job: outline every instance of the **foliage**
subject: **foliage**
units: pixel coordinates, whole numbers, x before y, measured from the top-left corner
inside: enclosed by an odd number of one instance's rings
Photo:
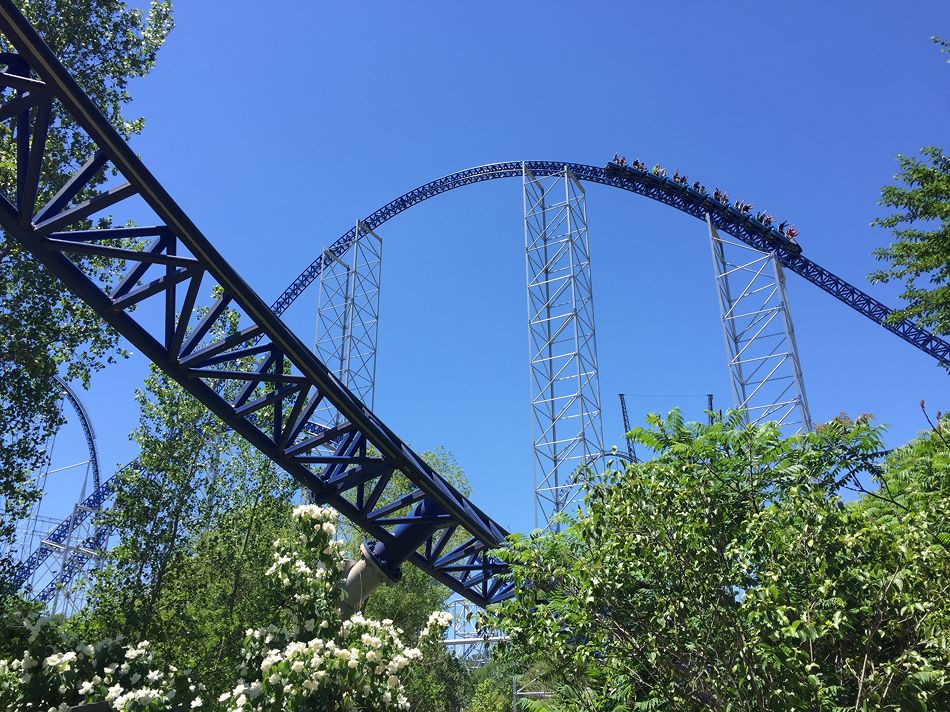
[[[132,436],[141,450],[136,464],[120,475],[115,504],[108,516],[120,540],[108,554],[106,566],[97,573],[88,608],[72,625],[89,638],[119,630],[131,638],[149,638],[158,657],[166,663],[193,670],[215,695],[233,686],[233,672],[240,658],[242,631],[268,623],[278,605],[264,573],[270,562],[272,541],[288,529],[294,483],[239,436],[223,429],[198,401],[154,367],[143,389],[135,394],[141,409],[140,423]]]
[[[202,707],[202,685],[193,683],[187,674],[172,667],[164,669],[156,667],[147,640],[134,645],[124,645],[122,637],[106,638],[91,646],[65,632],[61,616],[24,621],[22,626],[26,639],[26,647],[15,660],[0,660],[0,706],[7,710],[65,710],[68,706],[106,701],[115,712],[155,712],[173,709],[194,709]]]
[[[314,505],[300,505],[293,510],[293,526],[273,543],[271,566],[266,572],[274,614],[271,624],[245,632],[239,671],[242,680],[212,701],[207,706],[241,712],[295,709],[344,710],[409,709],[405,686],[412,668],[419,665],[426,653],[441,649],[438,639],[451,618],[440,610],[429,615],[417,637],[416,648],[403,644],[404,632],[388,619],[377,621],[358,613],[343,621],[340,609],[345,561],[342,541],[335,540],[337,512]],[[92,646],[66,631],[60,617],[26,624],[20,635],[28,648],[14,661],[0,661],[0,702],[8,709],[65,709],[69,705],[107,700],[116,711],[190,709],[205,706],[204,687],[190,682],[191,671],[180,673],[175,666],[157,667],[148,641],[125,647],[121,634]]]
[[[5,232],[0,240],[0,346],[0,495],[4,511],[0,523],[0,544],[11,539],[15,522],[24,516],[37,495],[30,484],[29,474],[43,463],[45,442],[61,423],[57,403],[60,396],[52,378],[58,374],[87,386],[92,374],[113,360],[118,351],[118,334],[106,328],[90,308],[65,294],[62,284],[30,257]],[[157,52],[173,26],[170,2],[153,2],[148,13],[127,7],[123,0],[24,0],[19,7],[105,116],[127,137],[143,130],[143,119],[128,119],[123,112],[130,99],[128,80],[145,75],[153,68]],[[47,141],[37,199],[42,206],[93,152],[93,144],[68,116],[56,113]],[[6,121],[0,127],[0,191],[12,196],[16,183],[16,137]],[[89,259],[83,263],[107,285],[114,284],[124,267],[116,260]],[[87,200],[106,177],[102,171],[75,200]],[[0,569],[1,588],[10,572]],[[11,49],[1,40],[2,52]],[[108,225],[108,217],[98,223]]]
[[[857,486],[880,446],[880,431],[865,422],[833,421],[812,434],[783,439],[774,425],[747,428],[736,414],[710,425],[685,423],[675,410],[666,420],[651,416],[651,428],[634,430],[634,439],[657,453],[654,460],[589,478],[585,510],[562,532],[516,537],[501,555],[511,562],[519,597],[499,606],[487,623],[503,628],[512,638],[507,655],[546,662],[549,686],[563,710],[941,710],[950,706],[950,590],[950,559],[935,533],[946,528],[950,500],[943,495],[927,507],[897,510],[886,498],[867,497],[846,505],[844,488]],[[947,488],[947,444],[934,435],[894,456],[887,467],[904,475],[875,470],[883,492],[894,478],[906,482],[895,500],[931,497]]]
[[[950,158],[937,146],[928,146],[921,149],[919,157],[911,157],[901,154],[897,158],[900,170],[895,177],[896,184],[883,187],[879,204],[894,210],[891,214],[875,219],[871,224],[890,230],[896,239],[889,246],[876,249],[873,254],[879,260],[888,263],[886,268],[873,272],[869,277],[871,282],[884,283],[894,281],[903,282],[904,290],[901,296],[908,303],[889,317],[893,324],[906,319],[917,320],[921,325],[941,335],[950,334]],[[930,39],[945,53],[950,53],[950,43],[935,36]]]
[[[463,663],[439,640],[429,639],[420,645],[424,654],[422,660],[409,671],[405,685],[405,694],[410,708],[414,712],[460,712],[475,692],[470,673]]]
[[[499,680],[491,678],[484,678],[476,685],[475,690],[466,712],[509,712],[512,708],[512,693],[510,681],[507,687],[501,684]]]
[[[401,638],[403,632],[391,620],[375,621],[358,613],[348,620],[342,620],[340,609],[344,561],[341,542],[334,541],[336,512],[314,505],[303,505],[294,509],[295,531],[275,542],[273,563],[268,572],[277,588],[287,593],[276,624],[248,632],[245,641],[245,659],[241,670],[246,679],[219,700],[233,710],[267,710],[306,709],[333,710],[409,708],[409,703],[404,694],[405,670],[423,657],[422,649],[405,647]],[[418,636],[419,645],[440,634],[448,623],[447,614],[439,612],[431,614]]]
[[[876,219],[872,224],[891,230],[897,240],[873,253],[878,259],[888,263],[888,268],[872,273],[868,278],[873,282],[904,281],[903,297],[908,305],[891,315],[894,322],[910,317],[939,334],[950,334],[950,159],[938,146],[922,148],[919,157],[898,156],[900,171],[896,177],[897,184],[883,188],[880,204],[895,210],[892,214]]]
[[[485,665],[475,671],[473,675],[474,692],[469,703],[465,708],[465,712],[512,712],[512,687],[513,679],[516,669],[510,660],[505,660],[503,657],[492,655]],[[523,669],[516,672],[527,672]]]

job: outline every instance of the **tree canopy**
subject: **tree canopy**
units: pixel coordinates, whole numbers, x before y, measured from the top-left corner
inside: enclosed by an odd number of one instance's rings
[[[539,533],[518,537],[500,554],[511,563],[519,596],[494,610],[489,622],[510,634],[509,655],[542,664],[560,710],[936,710],[950,706],[950,557],[944,532],[950,510],[947,423],[877,466],[881,432],[866,422],[834,421],[813,434],[782,439],[775,424],[748,428],[737,415],[712,424],[685,423],[675,411],[667,419],[652,418],[650,427],[633,431],[633,439],[656,452],[655,459],[593,477],[588,481],[585,508],[561,534]],[[855,499],[853,490],[885,493]]]
[[[878,260],[887,263],[886,267],[869,275],[871,283],[903,282],[904,289],[902,296],[907,305],[893,313],[890,319],[895,323],[909,318],[940,335],[950,334],[950,159],[939,146],[931,145],[921,149],[919,156],[898,155],[897,160],[900,169],[893,184],[882,188],[879,204],[894,211],[874,220],[872,225],[890,230],[896,239],[887,246],[876,249],[873,254]],[[950,53],[950,43],[935,36],[931,40],[945,53]]]

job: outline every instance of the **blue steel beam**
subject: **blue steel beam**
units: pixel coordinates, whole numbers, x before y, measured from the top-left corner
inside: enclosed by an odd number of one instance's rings
[[[0,28],[23,62],[0,58],[0,86],[14,95],[0,110],[0,118],[13,122],[18,150],[17,202],[0,196],[0,225],[99,316],[231,428],[311,491],[316,501],[329,503],[377,540],[378,562],[391,574],[396,574],[404,556],[458,593],[481,605],[512,595],[510,585],[497,577],[506,567],[489,552],[504,542],[508,532],[451,486],[357,399],[266,305],[207,240],[92,103],[10,0],[0,0]],[[48,204],[35,211],[36,196],[47,132],[54,116],[68,114],[98,148],[95,154]],[[113,242],[124,228],[89,229],[89,218],[126,209],[132,202],[149,207],[159,223],[152,228],[132,228],[138,237],[156,238],[143,250]],[[332,404],[349,430],[337,440],[333,457],[312,454],[316,446],[305,425],[319,403]],[[117,288],[108,291],[82,259],[89,255],[125,260],[128,270]],[[378,505],[398,470],[416,487],[400,511]],[[74,203],[103,167],[119,181],[83,203]],[[444,537],[446,530],[467,538],[463,564],[446,560],[451,537]],[[245,326],[236,337],[214,338],[231,313],[236,311]],[[200,289],[213,288],[219,300],[205,310],[195,309]],[[160,311],[159,324],[139,314]],[[150,309],[134,311],[130,308],[149,300]]]
[[[465,186],[490,180],[522,177],[522,165],[539,177],[561,174],[566,166],[579,180],[601,184],[635,193],[668,205],[703,221],[708,212],[716,228],[763,252],[776,252],[783,266],[814,284],[858,312],[944,364],[950,362],[950,344],[909,321],[893,323],[889,320],[892,310],[876,299],[805,257],[795,247],[781,241],[777,232],[730,207],[667,178],[660,178],[648,172],[555,161],[520,161],[488,164],[444,176],[414,189],[386,204],[361,221],[372,230],[411,207],[443,193]],[[274,312],[281,315],[317,277],[323,268],[322,254],[300,274],[272,305]],[[355,232],[352,228],[327,248],[334,254],[342,254],[353,240]]]
[[[112,492],[117,475],[108,479],[97,488],[78,505],[75,512],[61,522],[44,538],[56,544],[62,544],[68,540],[73,531],[95,512],[99,511]],[[54,549],[41,543],[27,558],[18,563],[13,579],[14,586],[18,589],[24,585],[34,573],[48,558],[53,553]]]

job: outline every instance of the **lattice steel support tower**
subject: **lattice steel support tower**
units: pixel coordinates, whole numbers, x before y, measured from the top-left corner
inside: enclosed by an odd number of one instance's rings
[[[323,254],[323,268],[320,274],[317,314],[316,353],[347,387],[372,409],[374,400],[377,343],[380,297],[382,246],[382,239],[361,221],[357,220],[354,240],[339,255],[327,248]],[[317,409],[313,421],[328,427],[339,425],[337,410],[327,407]]]
[[[763,252],[738,241],[721,238],[707,214],[717,294],[721,313],[735,407],[745,412],[746,422],[753,424],[776,420],[787,433],[813,430],[788,301],[783,269],[775,254]]]
[[[580,182],[567,167],[554,176],[537,176],[522,164],[529,338],[529,354],[534,460],[535,526],[548,527],[552,515],[576,507],[581,492],[576,478],[578,468],[603,451],[601,414],[585,192]]]

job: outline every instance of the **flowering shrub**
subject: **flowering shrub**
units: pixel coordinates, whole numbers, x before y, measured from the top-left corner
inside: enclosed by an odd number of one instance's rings
[[[392,620],[372,621],[358,613],[344,621],[340,612],[344,561],[341,542],[334,541],[336,511],[314,505],[305,505],[294,508],[295,535],[274,542],[273,564],[267,572],[275,585],[287,590],[287,603],[274,625],[246,632],[244,663],[239,671],[244,679],[229,693],[222,694],[218,702],[232,712],[273,712],[302,709],[326,711],[408,709],[403,680],[408,668],[423,658],[419,647],[409,647],[402,642],[403,630],[394,627]],[[416,644],[441,635],[452,616],[436,611],[420,633]]]
[[[121,637],[105,639],[94,645],[85,644],[63,632],[62,616],[23,622],[29,632],[27,648],[19,659],[0,661],[0,709],[21,711],[30,710],[64,710],[70,706],[107,700],[116,712],[158,712],[170,709],[194,709],[202,707],[201,686],[193,684],[187,675],[171,667],[163,671],[155,667],[147,640],[133,645],[125,645]]]
[[[204,688],[173,667],[157,670],[147,641],[129,646],[119,637],[87,645],[64,632],[62,616],[23,622],[28,631],[28,646],[19,660],[0,660],[0,710],[54,712],[75,705],[107,701],[115,712],[156,712],[220,708],[235,712],[280,712],[305,709],[325,712],[395,710],[410,707],[405,692],[406,673],[424,656],[419,648],[433,643],[442,635],[452,616],[440,611],[432,613],[412,647],[403,643],[404,632],[390,620],[374,621],[358,613],[344,621],[339,608],[343,599],[344,559],[341,542],[334,540],[336,511],[311,504],[294,508],[294,534],[274,542],[273,564],[266,572],[286,603],[272,626],[246,632],[243,664],[238,671],[243,681],[216,700],[202,700]]]

